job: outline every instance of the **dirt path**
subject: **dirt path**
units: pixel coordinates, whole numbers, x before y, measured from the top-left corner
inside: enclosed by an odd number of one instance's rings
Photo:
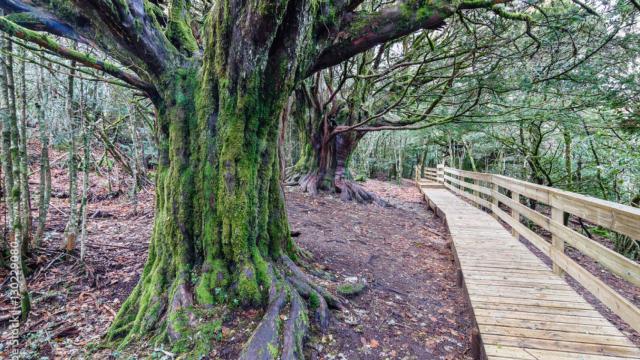
[[[337,286],[354,277],[367,281],[366,291],[348,301],[345,312],[333,311],[330,331],[324,336],[313,336],[308,343],[307,352],[309,359],[464,359],[469,347],[470,316],[462,291],[455,286],[454,268],[450,260],[443,225],[427,211],[417,190],[410,184],[396,185],[370,180],[364,185],[395,205],[391,208],[347,203],[330,196],[310,197],[293,189],[287,192],[287,206],[293,230],[301,231],[297,242],[314,256],[316,265],[335,275],[334,281],[317,279],[334,292]],[[91,345],[99,342],[120,306],[137,282],[145,261],[153,214],[153,191],[141,193],[136,215],[124,189],[118,197],[109,195],[104,178],[92,176],[87,264],[82,266],[77,257],[64,255],[60,250],[69,201],[64,194],[68,181],[64,169],[54,168],[54,194],[63,194],[52,200],[52,210],[43,247],[29,263],[35,270],[28,279],[34,305],[29,319],[22,327],[21,358],[28,359],[46,357],[50,359],[123,358],[124,354],[108,350],[88,354]],[[237,326],[237,320],[227,325],[235,329],[223,334],[218,351],[212,358],[234,359],[241,345],[241,341],[251,330],[251,326]],[[140,357],[163,355],[158,349],[138,347]],[[255,320],[256,311],[236,313],[249,322]],[[10,309],[8,302],[3,296],[0,300],[0,309]],[[10,349],[0,348],[0,358],[4,357]],[[0,269],[0,281],[6,276],[6,271]]]
[[[377,181],[368,181],[365,186],[393,204],[391,208],[344,203],[338,199],[325,196],[316,199],[293,190],[287,193],[287,205],[292,229],[302,232],[297,243],[315,255],[315,261],[338,278],[334,281],[325,281],[324,285],[334,290],[340,284],[358,279],[367,281],[367,289],[350,301],[345,312],[334,314],[329,334],[312,340],[309,345],[309,358],[330,359],[463,359],[469,354],[470,312],[462,292],[455,284],[455,270],[450,259],[451,253],[446,244],[446,228],[426,208],[417,189],[407,182],[400,186]]]

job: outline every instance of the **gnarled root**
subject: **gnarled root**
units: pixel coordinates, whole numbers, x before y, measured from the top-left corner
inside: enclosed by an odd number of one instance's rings
[[[309,329],[309,309],[313,313],[315,322],[321,331],[325,331],[328,327],[329,315],[328,303],[339,304],[337,300],[322,288],[314,284],[297,266],[289,257],[283,256],[275,268],[270,267],[273,280],[269,293],[269,304],[261,321],[244,347],[240,356],[241,360],[266,360],[279,358],[284,359],[303,359],[303,343]]]
[[[302,172],[297,171],[297,170],[294,165],[293,167],[285,168],[284,184],[287,186],[295,186],[299,185],[299,182],[303,176]]]
[[[317,195],[320,187],[320,182],[322,181],[322,177],[315,173],[310,173],[303,175],[299,178],[298,183],[303,192],[306,192],[312,195]]]
[[[344,201],[355,201],[359,203],[374,203],[381,206],[389,206],[389,204],[385,201],[373,193],[368,191],[364,189],[364,187],[353,181],[342,179],[336,179],[334,184],[336,190],[340,195],[340,199]]]
[[[339,195],[341,200],[346,201],[355,201],[359,203],[366,204],[374,203],[380,206],[389,206],[389,203],[379,197],[375,194],[367,190],[362,186],[356,182],[342,178],[335,178],[332,182],[328,180],[325,181],[325,175],[315,172],[311,172],[303,175],[299,174],[293,174],[287,177],[286,184],[290,186],[298,185],[302,191],[313,195],[317,195],[321,189],[333,191]]]

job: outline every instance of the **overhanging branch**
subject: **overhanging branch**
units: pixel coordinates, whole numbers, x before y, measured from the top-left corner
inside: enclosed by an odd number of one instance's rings
[[[26,28],[16,24],[5,17],[0,17],[0,31],[4,32],[10,35],[28,42],[36,44],[62,57],[70,60],[74,60],[84,65],[106,73],[127,83],[143,91],[152,97],[156,95],[154,87],[132,74],[124,71],[115,65],[105,61],[100,60],[90,55],[62,46],[48,36]]]
[[[445,20],[460,10],[485,9],[490,9],[500,16],[522,17],[527,15],[509,12],[499,6],[511,2],[511,0],[469,0],[458,3],[441,1],[433,2],[410,0],[405,0],[398,4],[373,13],[361,12],[347,12],[343,14],[339,31],[331,36],[328,46],[324,48],[306,72],[307,76],[325,68],[333,66],[375,46],[415,32],[421,29],[430,30],[438,29],[445,25]],[[516,20],[523,20],[521,17]]]

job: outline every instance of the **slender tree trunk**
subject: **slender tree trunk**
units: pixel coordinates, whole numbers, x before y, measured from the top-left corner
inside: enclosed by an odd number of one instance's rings
[[[76,133],[78,129],[77,112],[74,84],[75,74],[75,62],[72,62],[71,67],[70,74],[68,78],[67,101],[67,109],[69,125],[69,138],[68,161],[69,183],[69,217],[66,226],[64,236],[65,241],[64,248],[67,252],[73,251],[76,247],[76,243],[78,235],[78,213],[77,184],[77,161],[76,157],[77,139]],[[83,96],[80,93],[80,98]]]
[[[129,129],[132,145],[132,150],[130,159],[131,164],[130,166],[132,173],[133,182],[130,191],[131,200],[133,205],[133,214],[136,215],[137,213],[138,197],[138,190],[141,185],[139,181],[139,168],[138,139],[136,127],[136,117],[135,112],[133,106],[130,109]]]
[[[583,128],[588,138],[589,147],[592,154],[594,158],[596,165],[596,175],[597,183],[602,195],[603,199],[609,199],[609,192],[606,187],[604,179],[602,175],[601,166],[601,162],[593,141],[592,136],[587,125],[583,119]]]
[[[13,208],[11,192],[13,188],[12,158],[11,147],[12,132],[11,121],[11,115],[8,109],[11,109],[11,99],[9,95],[9,80],[8,69],[10,56],[0,58],[0,65],[2,73],[2,97],[3,103],[0,107],[6,109],[6,113],[2,115],[2,155],[1,159],[2,165],[2,172],[4,175],[5,203],[6,207],[7,229],[8,238],[13,238]],[[10,54],[11,48],[10,42],[2,35],[1,37],[4,41],[2,45],[4,54]]]
[[[427,160],[428,152],[428,148],[429,150],[428,144],[423,145],[425,146],[424,150],[421,153],[419,165],[419,168],[420,174],[424,174],[425,168],[428,167]]]
[[[1,256],[4,267],[4,260],[5,250],[8,258],[11,239],[13,239],[13,229],[12,225],[13,213],[13,209],[11,193],[13,186],[12,168],[11,159],[11,130],[10,117],[7,110],[0,113],[0,158],[2,178],[2,194],[4,205],[4,218],[3,220],[5,227],[3,234],[2,254]],[[7,77],[5,72],[6,66],[4,57],[0,59],[0,109],[7,109],[9,108],[9,99]],[[8,53],[4,42],[5,36],[0,34],[0,48],[5,54]]]
[[[576,167],[575,176],[577,187],[576,191],[580,191],[582,187],[582,169],[583,165],[582,156],[579,152]]]
[[[572,164],[572,141],[571,134],[568,128],[564,127],[563,130],[564,152],[564,163],[567,180],[567,190],[574,191],[573,177]]]
[[[19,156],[20,178],[21,206],[22,210],[20,219],[22,230],[22,234],[23,238],[21,240],[25,257],[29,252],[29,246],[32,240],[32,234],[31,232],[32,226],[31,205],[29,183],[29,172],[27,146],[28,139],[27,128],[27,114],[26,81],[26,69],[25,60],[20,61],[20,91],[21,113],[19,125]],[[21,55],[24,56],[24,50],[22,50]]]
[[[91,155],[90,139],[93,127],[90,117],[85,115],[81,108],[82,135],[83,155],[83,159],[82,163],[83,169],[80,211],[81,230],[80,231],[80,257],[81,261],[84,261],[86,253],[87,229],[88,199],[89,179],[89,175]]]
[[[51,194],[51,174],[48,149],[49,145],[49,134],[46,116],[46,110],[48,103],[48,88],[44,88],[44,79],[42,71],[37,87],[38,99],[36,105],[40,138],[41,145],[40,164],[39,198],[38,205],[38,224],[33,245],[34,249],[38,247],[43,239],[48,212]]]
[[[463,141],[463,146],[468,150],[466,151],[470,161],[472,171],[476,172],[478,171],[477,168],[473,154],[472,149],[472,145],[465,141]]]
[[[30,299],[25,277],[24,264],[24,257],[25,255],[23,243],[24,236],[22,220],[24,219],[22,212],[23,211],[21,198],[22,180],[20,161],[20,136],[18,126],[15,91],[15,85],[13,73],[13,51],[11,42],[7,40],[4,50],[6,57],[4,64],[4,73],[6,97],[9,108],[8,120],[5,124],[10,128],[9,155],[11,167],[10,172],[11,172],[12,186],[10,191],[11,217],[9,221],[11,224],[12,233],[9,234],[9,243],[15,243],[13,247],[19,253],[15,255],[18,259],[17,266],[18,289],[21,301],[21,318],[25,321],[30,311]]]

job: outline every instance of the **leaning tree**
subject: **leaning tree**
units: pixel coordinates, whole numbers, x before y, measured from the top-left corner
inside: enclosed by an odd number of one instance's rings
[[[279,114],[296,83],[318,71],[334,65],[381,43],[419,31],[443,27],[447,18],[471,9],[488,9],[500,17],[523,22],[528,34],[531,28],[530,5],[503,0],[422,1],[401,0],[369,12],[361,6],[363,0],[201,1],[173,0],[0,0],[0,7],[6,15],[0,18],[0,30],[90,68],[98,69],[137,88],[151,99],[157,112],[159,161],[156,177],[156,215],[147,261],[137,286],[120,309],[108,333],[108,339],[123,346],[143,337],[172,344],[177,351],[209,347],[207,312],[214,305],[223,303],[264,308],[264,317],[245,346],[242,357],[254,360],[279,356],[284,359],[302,358],[302,339],[308,325],[307,314],[312,313],[322,327],[327,325],[327,302],[333,302],[328,294],[310,281],[294,263],[297,250],[290,237],[284,205],[277,154]],[[101,50],[109,56],[105,61],[62,45],[50,35],[63,37]]]

